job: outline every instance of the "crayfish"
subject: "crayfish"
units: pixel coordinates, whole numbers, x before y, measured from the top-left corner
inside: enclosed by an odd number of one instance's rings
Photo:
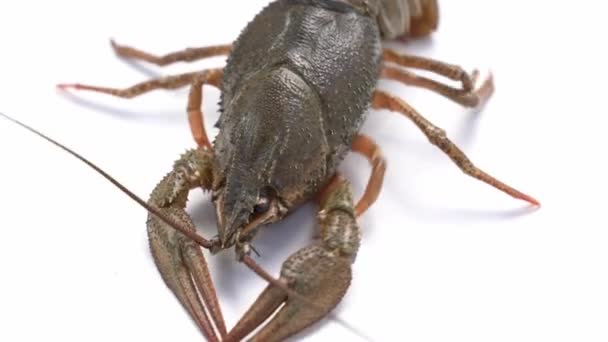
[[[492,77],[479,80],[478,72],[468,73],[458,66],[422,57],[403,54],[381,47],[384,40],[401,40],[427,36],[436,30],[440,18],[436,0],[275,0],[262,10],[231,44],[188,49],[160,56],[112,42],[115,52],[120,56],[164,66],[175,62],[192,61],[214,56],[228,55],[226,67],[192,72],[151,80],[123,89],[64,83],[60,88],[86,90],[127,98],[135,97],[156,89],[174,89],[190,85],[187,115],[196,147],[183,154],[153,190],[148,201],[144,202],[117,183],[129,195],[149,210],[147,226],[152,255],[164,280],[208,340],[237,341],[252,335],[255,341],[279,341],[294,335],[327,316],[342,299],[351,282],[351,269],[361,242],[361,231],[357,220],[376,200],[381,190],[386,162],[379,146],[369,137],[359,133],[370,109],[386,109],[401,114],[410,120],[467,175],[478,179],[516,198],[538,205],[536,200],[501,182],[478,168],[447,136],[444,130],[434,125],[403,100],[376,88],[379,79],[387,79],[430,90],[467,107],[480,106],[489,99],[494,89]],[[284,263],[279,278],[275,279],[253,261],[251,242],[262,227],[281,220],[311,198],[319,204],[320,240],[293,253]],[[270,283],[234,328],[227,329],[201,246],[214,253],[233,248],[237,258]],[[185,209],[189,192],[197,187],[209,191],[216,211],[218,234],[212,240],[201,237]],[[362,197],[355,201],[348,181],[338,171],[338,167],[350,151],[362,154],[370,163],[372,172]],[[201,108],[203,85],[215,86],[221,90],[221,114],[216,126],[220,133],[212,140],[207,136]],[[461,83],[461,87],[455,87],[409,72],[405,68],[425,70]]]

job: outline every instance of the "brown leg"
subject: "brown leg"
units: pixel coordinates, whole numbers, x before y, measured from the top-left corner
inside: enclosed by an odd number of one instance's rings
[[[453,142],[448,139],[444,130],[434,125],[418,113],[410,106],[405,102],[382,91],[375,91],[373,101],[373,109],[386,109],[400,113],[410,119],[414,124],[420,128],[430,141],[450,157],[464,173],[468,175],[484,182],[512,196],[512,197],[526,201],[536,206],[540,205],[537,200],[503,183],[476,167],[468,158]]]
[[[223,73],[223,69],[216,69],[211,71],[206,75],[195,78],[191,86],[187,107],[187,111],[189,124],[194,139],[198,146],[205,146],[210,150],[212,149],[212,145],[208,137],[204,124],[204,116],[201,108],[203,95],[202,88],[204,84],[210,84],[219,88]]]
[[[475,107],[484,104],[492,94],[494,89],[493,80],[491,75],[483,81],[479,88],[474,89],[478,76],[478,71],[475,71],[470,75],[460,67],[456,65],[449,64],[439,61],[417,56],[405,55],[400,55],[394,51],[389,49],[384,49],[384,62],[394,63],[404,67],[409,67],[433,72],[451,79],[462,83],[462,89],[455,89],[424,77],[418,76],[408,72],[386,66],[383,71],[382,76],[386,78],[398,81],[410,85],[422,87],[436,92],[456,102],[468,107]]]
[[[385,66],[383,67],[381,77],[392,80],[398,81],[405,84],[419,87],[433,91],[449,99],[466,107],[476,107],[484,104],[490,97],[494,91],[493,80],[491,75],[476,89],[469,91],[448,86],[428,78],[422,77],[408,71],[397,68]],[[472,76],[473,82],[477,77],[477,72],[474,72]]]
[[[360,134],[355,137],[352,146],[352,150],[361,154],[367,158],[372,167],[372,171],[363,195],[356,205],[355,208],[355,214],[358,218],[361,215],[377,200],[383,183],[384,175],[386,168],[386,162],[378,145],[371,139],[364,135]]]
[[[57,87],[62,90],[81,90],[97,92],[123,98],[130,99],[144,94],[154,90],[163,89],[171,90],[180,88],[193,83],[196,79],[201,78],[205,80],[205,83],[218,86],[222,73],[222,69],[210,69],[202,71],[185,73],[153,79],[125,88],[112,88],[95,86],[83,84],[59,84]]]
[[[351,264],[355,259],[360,243],[360,230],[355,217],[350,186],[344,179],[340,179],[322,202],[319,217],[321,229],[321,242],[301,249],[288,258],[282,266],[280,281],[297,294],[297,296],[288,295],[284,290],[273,285],[267,287],[228,335],[225,341],[241,341],[255,329],[263,325],[249,341],[282,341],[308,327],[327,316],[341,300],[349,287],[351,279]],[[264,323],[272,315],[272,319]]]
[[[390,49],[384,49],[383,58],[384,62],[391,62],[404,67],[409,67],[433,72],[453,80],[462,82],[463,90],[472,90],[474,84],[471,76],[459,66],[423,57],[410,55],[401,55]]]
[[[219,88],[223,73],[223,69],[211,69],[203,71],[186,73],[155,79],[140,83],[124,89],[110,88],[78,84],[64,84],[57,86],[64,90],[69,89],[84,90],[102,93],[129,99],[157,89],[176,89],[191,84],[191,87],[187,109],[188,118],[194,139],[199,146],[206,146],[211,150],[211,144],[207,136],[204,126],[203,114],[201,110],[202,100],[202,86],[206,84],[212,85]]]
[[[386,161],[382,154],[379,146],[370,138],[359,133],[354,139],[352,145],[352,150],[364,156],[369,162],[372,167],[371,174],[363,194],[355,206],[355,216],[359,217],[377,200],[383,183],[384,175],[386,168]],[[325,203],[327,199],[343,181],[343,176],[338,172],[332,178],[315,196],[315,200],[318,204]]]
[[[161,56],[157,56],[132,47],[120,45],[116,44],[114,40],[111,40],[112,47],[117,55],[124,58],[128,58],[145,61],[160,66],[165,66],[177,62],[190,62],[214,56],[227,55],[231,52],[232,48],[231,44],[212,46],[197,48],[187,48],[183,50],[171,53]]]

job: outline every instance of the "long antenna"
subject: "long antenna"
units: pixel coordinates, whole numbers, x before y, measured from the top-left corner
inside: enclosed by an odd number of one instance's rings
[[[0,115],[10,121],[22,127],[58,147],[86,164],[100,174],[133,200],[167,224],[193,240],[203,247],[207,248],[211,248],[212,244],[210,242],[194,232],[186,229],[170,217],[164,215],[156,208],[147,203],[99,167],[87,159],[64,145],[45,135],[31,127],[5,114],[0,112]]]
[[[212,243],[195,232],[187,229],[171,218],[165,215],[158,209],[143,200],[102,169],[89,160],[66,146],[51,138],[22,122],[12,117],[0,112],[1,116],[56,146],[86,164],[101,175],[138,204],[156,216],[162,221],[194,241],[201,246],[209,250],[213,245]],[[288,295],[299,299],[311,306],[316,307],[315,303],[289,288],[269,274],[249,256],[244,256],[243,263],[257,275],[269,283],[284,290]],[[327,315],[341,325],[358,336],[367,341],[373,341],[372,339],[332,313]]]

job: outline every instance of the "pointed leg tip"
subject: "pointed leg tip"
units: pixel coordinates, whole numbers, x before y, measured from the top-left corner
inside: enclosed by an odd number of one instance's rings
[[[518,198],[525,201],[526,201],[534,207],[539,208],[541,207],[541,203],[539,201],[532,197],[527,195],[523,195]]]
[[[78,83],[74,83],[72,84],[58,84],[57,83],[56,88],[61,91],[67,91],[74,90],[78,91],[82,90],[99,91],[100,88],[88,85]]]
[[[113,50],[116,50],[120,48],[120,47],[114,38],[110,38],[110,44]]]
[[[485,76],[482,80],[480,87],[483,87],[488,85],[492,85],[494,82],[494,75],[492,71],[493,70],[487,70]]]
[[[79,87],[79,85],[77,84],[65,84],[61,83],[63,84],[57,84],[56,86],[57,90],[63,91],[67,91],[71,89],[78,89]]]
[[[475,84],[477,83],[479,79],[480,73],[479,69],[474,69],[471,74],[471,80],[473,84]]]

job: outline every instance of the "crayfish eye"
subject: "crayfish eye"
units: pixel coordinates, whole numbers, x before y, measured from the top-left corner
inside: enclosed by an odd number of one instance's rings
[[[264,196],[260,196],[255,206],[254,207],[254,214],[262,214],[266,212],[270,209],[270,200],[268,197]]]
[[[276,197],[276,193],[271,187],[267,186],[261,189],[259,193],[257,201],[253,209],[253,215],[257,216],[258,215],[264,214],[270,210],[273,201]]]

